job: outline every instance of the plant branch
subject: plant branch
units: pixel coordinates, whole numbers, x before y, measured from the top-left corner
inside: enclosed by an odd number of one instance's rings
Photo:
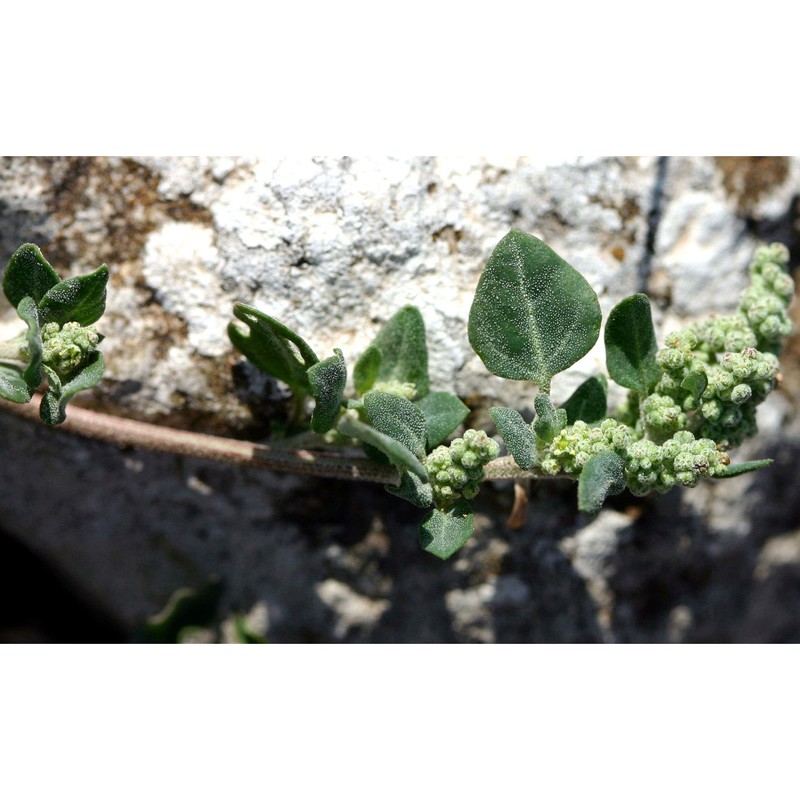
[[[367,458],[344,454],[331,456],[330,450],[290,449],[182,430],[133,420],[71,405],[67,420],[56,428],[51,429],[99,440],[121,447],[133,447],[288,473],[350,480],[376,482],[398,486],[400,481],[397,469],[377,464]],[[538,472],[520,470],[511,457],[505,456],[488,463],[484,468],[484,481],[528,478],[568,477],[544,475]],[[28,404],[16,404],[0,399],[0,410],[25,419],[38,421],[41,395],[36,394]]]

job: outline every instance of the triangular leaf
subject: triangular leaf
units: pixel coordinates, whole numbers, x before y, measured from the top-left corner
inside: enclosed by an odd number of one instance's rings
[[[561,407],[567,413],[567,424],[573,424],[579,420],[588,423],[596,422],[605,418],[607,411],[607,384],[605,376],[593,376],[584,381]]]
[[[474,532],[474,517],[470,504],[463,500],[459,500],[449,511],[434,509],[425,517],[420,527],[420,545],[426,551],[444,560],[449,558],[462,547]]]
[[[392,394],[373,390],[364,395],[364,409],[371,426],[401,443],[420,459],[425,458],[426,428],[425,419],[421,411],[409,400]]]
[[[376,448],[385,454],[395,466],[414,473],[424,482],[428,481],[427,471],[419,459],[404,445],[392,437],[381,432],[359,420],[355,412],[350,411],[341,417],[337,425],[337,430],[345,436],[353,437]]]
[[[21,300],[28,295],[38,304],[48,291],[54,286],[60,282],[60,278],[52,267],[46,260],[38,246],[31,243],[27,243],[18,248],[11,258],[4,272],[3,281],[3,290],[10,303],[16,308]]]
[[[316,401],[310,424],[312,429],[318,433],[324,433],[332,428],[341,410],[347,374],[345,361],[341,349],[334,349],[335,355],[317,363],[308,369],[307,374],[312,394]]]
[[[532,424],[534,432],[538,440],[544,445],[550,444],[553,440],[567,425],[567,412],[562,408],[555,408],[549,396],[541,393],[534,398],[534,407],[537,415]]]
[[[417,399],[424,396],[429,392],[428,359],[424,321],[418,309],[410,305],[402,308],[387,321],[373,341],[371,346],[379,351],[380,357],[376,378],[371,382],[370,387],[376,382],[410,383],[415,385]],[[362,364],[365,375],[371,375],[372,365],[368,369]],[[363,386],[369,381],[365,378]],[[374,355],[370,355],[369,359],[374,359]]]
[[[415,405],[421,410],[425,419],[427,444],[429,450],[441,444],[469,414],[469,408],[454,394],[447,392],[431,392],[420,400],[416,401]]]
[[[96,351],[91,355],[87,364],[70,380],[63,385],[58,377],[51,369],[43,367],[48,376],[48,388],[43,396],[40,408],[40,417],[46,424],[55,425],[62,423],[66,418],[65,408],[67,404],[78,392],[95,386],[102,377],[104,369],[104,359],[101,351]]]
[[[356,362],[353,373],[354,388],[359,395],[363,395],[372,388],[378,377],[381,361],[381,354],[377,347],[370,345]]]
[[[730,478],[766,467],[773,463],[773,459],[757,460],[739,463],[739,464],[732,464],[728,466],[725,473],[717,477],[720,479]]]
[[[606,363],[610,377],[621,386],[634,390],[642,396],[647,395],[657,382],[661,373],[656,360],[657,348],[649,300],[646,295],[640,293],[624,299],[611,310],[607,321],[605,331]]]
[[[43,323],[54,322],[60,325],[73,321],[77,322],[82,326],[87,326],[97,321],[104,314],[106,302],[106,287],[109,277],[109,271],[106,265],[102,265],[96,270],[86,275],[72,277],[60,282],[48,290],[39,303],[40,314]]]
[[[532,428],[515,409],[501,407],[490,408],[490,414],[509,452],[519,467],[524,470],[529,470],[536,466],[538,460],[537,455],[536,439]]]
[[[388,492],[404,499],[416,506],[421,508],[425,508],[431,506],[433,502],[433,492],[431,484],[424,482],[416,475],[409,472],[403,472],[401,478],[401,483],[399,487],[388,485],[384,486]]]
[[[597,341],[601,320],[601,311],[595,292],[581,275],[541,240],[519,231],[512,231],[501,240],[488,261],[477,287],[469,318],[469,341],[488,369],[498,376],[519,380],[533,380],[547,393],[552,376],[568,368],[588,352]]]
[[[589,514],[594,514],[599,511],[607,497],[621,492],[625,489],[624,466],[624,460],[616,453],[608,449],[590,457],[584,466],[579,477],[578,496],[578,506],[580,511]]]

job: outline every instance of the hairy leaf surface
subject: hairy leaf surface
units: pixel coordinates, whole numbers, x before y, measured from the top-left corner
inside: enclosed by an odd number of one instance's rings
[[[552,376],[568,368],[588,352],[597,341],[601,320],[601,311],[595,292],[578,272],[538,238],[518,231],[512,231],[504,237],[494,250],[479,281],[469,317],[469,341],[488,369],[496,375],[510,379],[535,381],[544,391],[548,391]]]
[[[333,427],[341,410],[347,375],[346,365],[341,349],[334,349],[335,355],[319,362],[308,369],[307,374],[312,394],[316,402],[310,423],[312,430],[318,433],[325,433]]]
[[[424,321],[417,307],[408,305],[402,308],[387,321],[377,335],[371,345],[360,358],[355,368],[359,373],[361,386],[372,386],[377,382],[411,383],[415,385],[418,399],[424,396],[429,392],[428,359]],[[369,381],[375,370],[376,355],[370,351],[374,348],[379,354],[377,371],[373,380]],[[364,363],[366,359],[370,360],[368,364]]]
[[[567,413],[567,424],[571,425],[580,420],[589,423],[597,422],[605,418],[607,410],[607,382],[604,376],[593,376],[584,381],[561,407]]]
[[[387,393],[373,390],[364,395],[364,407],[369,423],[377,430],[391,437],[401,443],[420,459],[425,458],[426,426],[425,418],[420,410],[409,400]]]
[[[611,310],[607,321],[605,331],[606,360],[608,372],[612,379],[620,385],[636,391],[642,396],[647,395],[657,382],[661,374],[656,359],[657,347],[649,300],[646,295],[640,293],[624,299]]]
[[[359,420],[357,416],[353,416],[354,412],[349,412],[340,418],[336,428],[344,435],[355,438],[374,447],[386,455],[393,464],[401,469],[408,470],[416,475],[424,482],[428,482],[428,476],[424,466],[416,456],[404,445],[392,437]]]
[[[624,468],[624,460],[616,453],[609,450],[592,455],[583,468],[579,477],[578,496],[578,506],[580,511],[589,514],[594,514],[599,511],[607,497],[621,492],[625,489]]]
[[[744,462],[737,464],[732,464],[728,466],[725,473],[717,478],[724,479],[730,478],[766,467],[773,463],[773,459],[764,459]]]
[[[106,302],[106,287],[109,277],[109,271],[107,265],[101,265],[98,269],[86,275],[72,277],[62,281],[50,288],[40,301],[39,306],[42,323],[54,322],[60,325],[73,321],[87,327],[96,321],[104,314]]]
[[[388,492],[404,499],[416,506],[421,508],[425,508],[431,506],[433,502],[433,491],[430,483],[424,482],[415,474],[410,472],[403,472],[401,479],[401,483],[399,487],[388,485],[384,487]]]
[[[531,425],[525,422],[522,416],[515,410],[503,407],[495,407],[490,409],[490,414],[509,452],[519,467],[524,470],[529,470],[536,466],[538,460],[537,455],[536,439]]]
[[[420,409],[425,419],[427,446],[429,450],[441,444],[469,414],[469,408],[454,394],[447,392],[431,392],[414,404]]]
[[[38,246],[31,243],[27,243],[18,248],[11,258],[4,272],[3,279],[3,290],[10,303],[16,308],[24,297],[29,296],[38,304],[48,291],[61,280],[51,265],[47,262]]]
[[[449,558],[462,547],[474,532],[474,517],[471,507],[467,501],[460,500],[448,511],[433,509],[424,519],[420,528],[420,544],[423,549],[444,560]]]

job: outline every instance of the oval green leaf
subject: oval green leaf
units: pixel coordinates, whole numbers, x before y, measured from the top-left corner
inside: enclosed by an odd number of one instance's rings
[[[429,450],[441,444],[469,414],[469,408],[454,394],[447,392],[432,392],[414,403],[420,410],[425,418],[427,446]]]
[[[461,548],[472,535],[474,531],[474,515],[468,502],[460,500],[448,511],[434,509],[425,517],[420,527],[420,544],[422,549],[442,559],[446,560]]]
[[[362,395],[369,391],[377,380],[381,362],[381,353],[374,345],[370,345],[356,362],[353,373],[353,377],[354,387],[358,395]]]
[[[31,243],[26,243],[19,247],[12,256],[4,272],[3,281],[3,290],[10,303],[16,308],[21,300],[27,296],[32,297],[34,302],[38,304],[48,291],[60,282],[60,278],[44,257],[39,247]]]
[[[599,511],[607,497],[621,492],[625,489],[624,466],[624,461],[616,452],[606,450],[591,456],[584,466],[579,477],[578,496],[578,504],[579,510],[587,514],[595,514]]]
[[[640,293],[624,299],[612,309],[607,320],[605,332],[606,363],[610,377],[621,386],[634,390],[642,396],[647,395],[659,380],[661,372],[656,361],[657,344],[653,327],[650,303],[646,295]]]
[[[410,400],[387,393],[373,390],[364,395],[364,408],[368,421],[373,428],[401,443],[420,459],[425,458],[426,428],[425,416]]]
[[[534,381],[545,391],[549,391],[551,378],[583,357],[598,340],[602,313],[596,295],[588,283],[578,272],[538,238],[519,231],[512,231],[498,243],[488,261],[478,284],[469,319],[469,341],[488,369],[499,377]]]
[[[15,365],[0,364],[0,397],[9,401],[16,403],[27,403],[31,398],[33,391],[29,387],[26,381],[23,377],[21,368]]]
[[[567,413],[567,424],[571,425],[580,420],[589,423],[597,422],[605,418],[607,410],[607,383],[604,376],[593,376],[584,381],[561,407]]]
[[[428,474],[420,460],[404,445],[392,437],[381,432],[359,420],[356,412],[351,411],[342,416],[337,423],[337,430],[345,436],[353,437],[377,449],[386,455],[395,466],[413,473],[424,482],[428,482]]]
[[[490,408],[490,414],[509,452],[519,467],[524,470],[534,469],[538,461],[537,454],[536,439],[532,428],[515,409],[501,407]]]
[[[425,396],[429,392],[428,358],[424,321],[418,309],[410,305],[402,308],[387,321],[357,364],[355,370],[363,370],[364,378],[362,384],[372,386],[377,382],[413,383],[416,388],[417,399]],[[370,352],[373,348],[378,351],[379,356],[377,370],[374,379],[369,382],[375,368],[374,363],[376,356]],[[366,357],[374,362],[367,365],[361,363]]]
[[[38,304],[43,323],[54,322],[60,325],[73,321],[87,327],[96,321],[104,314],[106,302],[106,288],[109,277],[109,271],[106,265],[101,265],[98,269],[86,275],[72,277],[62,281],[50,288]]]

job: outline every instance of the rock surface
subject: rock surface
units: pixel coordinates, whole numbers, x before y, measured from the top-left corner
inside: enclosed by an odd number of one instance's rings
[[[494,244],[512,227],[539,235],[583,273],[599,295],[604,312],[629,293],[647,291],[661,333],[698,316],[734,308],[753,249],[762,241],[784,241],[798,263],[799,160],[776,158],[585,158],[563,164],[521,159],[6,158],[0,162],[0,255],[4,260],[23,241],[36,241],[62,275],[106,262],[112,270],[108,311],[99,328],[106,334],[107,380],[78,402],[105,411],[204,431],[259,436],[283,413],[283,389],[255,374],[232,350],[225,335],[233,301],[254,304],[303,333],[321,357],[340,346],[351,365],[386,318],[409,301],[420,307],[427,325],[433,389],[452,389],[479,410],[497,402],[525,409],[532,401],[528,388],[489,376],[467,343],[466,321],[477,277]],[[477,503],[478,533],[457,557],[443,564],[417,549],[418,512],[377,487],[273,475],[153,453],[125,452],[0,415],[0,526],[63,572],[81,593],[132,630],[182,586],[198,587],[215,574],[225,582],[221,614],[263,609],[269,641],[768,641],[800,639],[800,557],[796,493],[798,346],[794,342],[786,357],[783,388],[762,408],[761,435],[736,456],[777,458],[768,472],[644,501],[621,495],[592,522],[576,514],[573,484],[537,485],[526,528],[512,532],[504,524],[511,492],[503,484],[485,489]],[[583,377],[603,368],[599,346],[552,386],[556,400],[565,398]],[[0,337],[18,329],[13,309],[0,309]]]

